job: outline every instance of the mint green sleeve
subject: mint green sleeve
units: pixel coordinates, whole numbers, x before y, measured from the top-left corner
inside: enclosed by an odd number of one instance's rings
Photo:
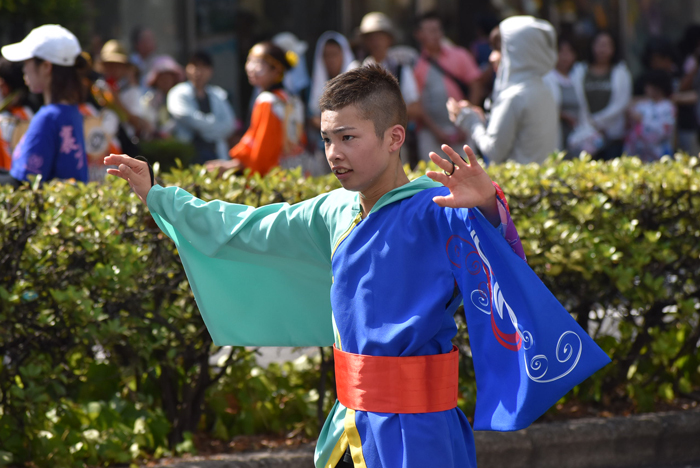
[[[156,223],[176,244],[199,309],[215,344],[220,345],[291,346],[326,346],[333,343],[330,297],[331,277],[332,219],[329,225],[329,214],[343,212],[342,207],[329,206],[328,193],[294,205],[283,203],[256,208],[219,201],[205,202],[176,187],[163,187],[156,185],[148,193],[147,204]]]

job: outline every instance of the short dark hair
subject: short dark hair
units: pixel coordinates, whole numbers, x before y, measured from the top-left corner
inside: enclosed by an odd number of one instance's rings
[[[669,97],[673,94],[672,78],[669,73],[662,70],[650,70],[644,74],[644,84],[649,86],[653,86],[661,91],[665,97]]]
[[[481,30],[484,35],[488,35],[495,28],[499,26],[500,22],[499,18],[492,13],[486,12],[477,14],[475,22],[476,28]]]
[[[203,50],[198,50],[192,54],[190,58],[186,64],[200,65],[208,67],[213,69],[213,59],[211,55],[207,52]]]
[[[341,74],[329,81],[326,85],[320,99],[320,111],[336,111],[352,105],[356,106],[360,113],[361,118],[372,121],[374,125],[376,134],[379,138],[383,138],[385,130],[397,124],[407,128],[407,111],[398,82],[394,76],[381,66],[374,64],[370,64]]]
[[[675,49],[670,41],[663,37],[655,37],[648,40],[641,58],[642,65],[646,68],[650,70],[652,57],[656,55],[657,56],[668,58],[675,63],[677,62],[677,55]]]
[[[435,20],[439,22],[442,27],[444,23],[442,17],[436,12],[438,11],[431,10],[420,15],[416,20],[415,25],[416,29],[420,28],[424,21]]]
[[[23,66],[23,62],[11,62],[4,58],[0,58],[0,78],[2,78],[9,88],[11,92],[18,90],[28,90],[24,80]]]
[[[146,28],[140,25],[136,25],[132,30],[130,36],[130,42],[132,51],[135,51],[142,35]]]

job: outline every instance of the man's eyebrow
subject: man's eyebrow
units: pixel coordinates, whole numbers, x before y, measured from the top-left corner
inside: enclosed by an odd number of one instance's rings
[[[356,128],[355,127],[347,126],[342,126],[331,130],[330,133],[335,134],[351,130],[356,130]],[[326,131],[321,130],[321,134],[323,135],[327,135]]]

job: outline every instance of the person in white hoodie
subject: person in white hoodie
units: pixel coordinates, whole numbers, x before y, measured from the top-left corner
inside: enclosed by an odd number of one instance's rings
[[[572,80],[584,93],[586,104],[582,108],[579,120],[579,126],[591,126],[603,137],[602,146],[594,156],[599,159],[608,160],[618,157],[622,154],[626,127],[626,112],[632,97],[632,80],[630,72],[624,62],[618,59],[619,51],[611,34],[605,31],[600,31],[594,37],[591,44],[591,63],[580,63],[575,66],[571,73]]]
[[[448,109],[454,122],[470,134],[473,142],[488,161],[496,163],[511,160],[521,163],[542,162],[556,147],[558,131],[558,114],[552,94],[542,77],[553,69],[557,58],[555,30],[549,22],[529,16],[515,16],[502,21],[499,26],[501,41],[501,58],[494,87],[492,108],[489,120],[485,120],[483,110],[467,101],[448,100]]]

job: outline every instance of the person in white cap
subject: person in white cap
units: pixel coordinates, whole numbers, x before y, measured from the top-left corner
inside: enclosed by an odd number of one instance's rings
[[[59,25],[43,25],[32,30],[26,38],[20,42],[2,47],[0,51],[7,60],[14,62],[24,62],[23,70],[26,82],[31,92],[43,94],[45,104],[41,107],[32,120],[26,132],[14,150],[10,176],[18,181],[24,181],[33,175],[41,175],[44,182],[53,179],[73,179],[84,182],[88,181],[88,170],[83,131],[83,119],[77,105],[83,98],[83,91],[79,72],[88,65],[81,55],[81,48],[77,39],[71,32]]]

